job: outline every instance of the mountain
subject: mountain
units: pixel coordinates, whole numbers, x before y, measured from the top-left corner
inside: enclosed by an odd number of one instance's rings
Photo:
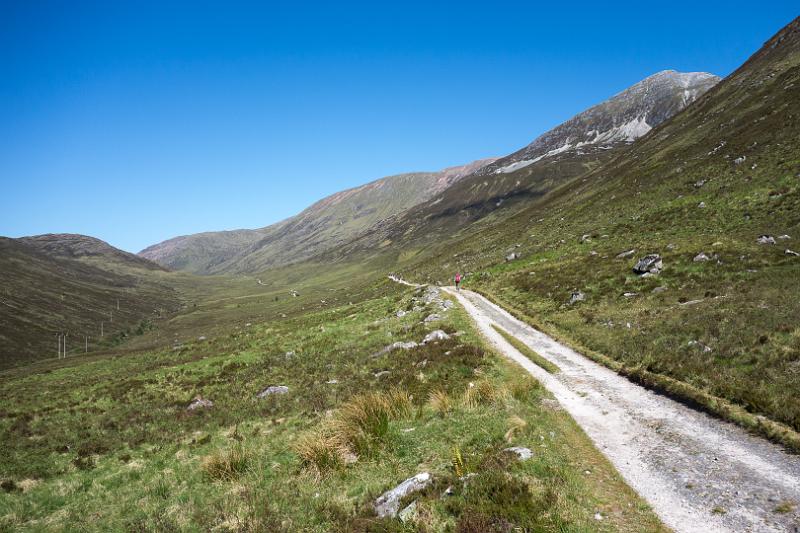
[[[501,174],[510,173],[545,159],[555,160],[613,148],[617,144],[629,144],[679,112],[719,82],[719,76],[703,72],[682,73],[672,70],[665,70],[650,76],[603,102],[590,108],[540,136],[527,146],[516,152],[478,170],[476,175]]]
[[[529,201],[518,211],[488,223],[472,224],[429,247],[428,253],[396,271],[414,282],[445,280],[456,270],[473,273],[466,282],[553,334],[631,376],[701,405],[721,416],[733,420],[783,443],[781,431],[765,430],[760,423],[712,400],[721,397],[741,410],[785,424],[795,431],[800,430],[800,304],[800,140],[800,17],[781,30],[739,68],[694,103],[618,153],[617,157]],[[657,253],[663,263],[660,272],[639,276],[632,270],[638,259]],[[686,392],[686,384],[701,392]]]
[[[148,322],[163,312],[174,311],[179,304],[177,293],[163,280],[164,268],[138,256],[117,249],[98,239],[81,235],[57,234],[13,239],[0,236],[0,369],[45,358],[56,358],[60,334],[67,334],[67,354],[83,353],[87,346],[91,350],[114,345],[126,336],[147,328]]]
[[[483,159],[465,165],[448,168],[438,172],[426,172],[403,174],[383,178],[361,186],[336,193],[317,202],[295,216],[262,229],[204,233],[174,238],[144,249],[138,255],[169,268],[204,274],[254,272],[304,259],[350,240],[377,222],[428,199],[494,159]]]
[[[540,198],[564,183],[595,170],[624,152],[634,141],[673,116],[698,99],[721,79],[708,73],[683,73],[665,71],[653,75],[545,133],[521,150],[483,166],[451,187],[398,215],[383,220],[341,250],[340,257],[356,252],[375,250],[382,242],[417,248],[430,245],[434,246],[486,216],[497,218],[509,216],[512,211]]]

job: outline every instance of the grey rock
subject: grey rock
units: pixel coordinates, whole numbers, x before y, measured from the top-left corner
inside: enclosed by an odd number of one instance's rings
[[[776,241],[774,237],[770,235],[760,235],[757,239],[757,243],[760,244],[764,245],[768,244],[771,245],[776,244]]]
[[[633,269],[634,272],[641,275],[648,272],[653,273],[658,273],[663,267],[662,258],[657,254],[650,254],[640,259],[639,259]]]
[[[398,517],[402,523],[406,523],[413,520],[417,515],[417,502],[413,501],[401,511],[399,512]]]
[[[706,181],[705,179],[701,179],[694,183],[694,187],[696,188],[700,188],[705,185]]]
[[[427,472],[423,472],[407,479],[392,489],[385,492],[374,501],[374,508],[377,516],[381,518],[398,515],[400,501],[407,495],[425,488],[431,483],[431,475]]]
[[[655,287],[652,291],[652,293],[659,293],[663,292],[667,290],[667,287],[665,286],[657,286],[659,287]]]
[[[533,456],[533,452],[529,448],[521,447],[511,447],[504,450],[504,451],[512,453],[516,455],[519,460],[524,461],[528,460]]]
[[[435,321],[441,320],[441,316],[440,315],[436,313],[431,313],[433,314],[428,315],[424,320],[425,323],[429,323]]]
[[[514,252],[511,253],[507,255],[506,254],[505,260],[508,262],[518,259],[520,256],[518,253]]]
[[[800,257],[800,253],[799,253],[787,248],[784,252],[786,256],[787,255],[793,256],[797,257]]]
[[[579,291],[574,291],[571,295],[569,302],[569,306],[577,302],[586,300],[585,299],[585,295],[583,292]]]
[[[425,336],[421,343],[423,345],[431,342],[449,339],[450,337],[448,334],[441,330],[435,330]]]
[[[406,311],[402,310],[398,310],[396,313],[396,317],[399,318],[401,318],[405,316],[406,315]]]
[[[706,208],[706,205],[704,201],[702,201],[698,204],[698,208]]]
[[[693,347],[695,347],[702,350],[703,353],[709,353],[713,351],[712,348],[696,340],[693,340],[688,342],[688,346]]]
[[[413,341],[409,341],[405,342],[397,341],[385,347],[371,356],[374,357],[378,357],[399,349],[408,350],[417,347],[419,344]]]
[[[705,262],[710,260],[711,259],[705,252],[701,252],[693,258],[693,262]]]
[[[199,336],[198,339],[198,341],[205,341],[206,339],[206,337],[204,336]]]
[[[446,310],[450,309],[454,307],[454,304],[452,300],[444,300],[442,303],[442,308]]]
[[[633,249],[619,253],[616,257],[616,258],[621,259],[623,259],[631,257],[635,254],[636,250],[637,249]]]
[[[626,292],[622,295],[626,298],[632,298],[638,296],[638,293],[636,292]]]
[[[747,158],[745,157],[747,156],[740,156],[734,160],[734,164],[737,165],[739,165],[745,162]]]
[[[385,371],[380,371],[373,374],[375,378],[381,378],[390,374],[391,372],[387,370],[383,370]]]
[[[589,234],[585,234],[581,237],[580,241],[583,242],[591,241],[591,235]]]
[[[280,395],[285,394],[289,392],[289,387],[282,385],[278,385],[276,386],[269,386],[264,389],[255,396],[258,398],[264,398],[268,396],[276,394]]]
[[[791,239],[791,237],[789,235],[785,234],[778,236],[778,239],[781,240]]]
[[[210,400],[198,396],[186,407],[187,411],[192,411],[203,408],[204,409],[213,407],[214,403]]]

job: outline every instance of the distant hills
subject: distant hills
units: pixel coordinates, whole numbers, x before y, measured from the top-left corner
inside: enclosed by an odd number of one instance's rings
[[[705,73],[684,73],[665,71],[649,77],[606,101],[591,108],[539,137],[522,150],[497,160],[487,159],[437,172],[403,174],[386,178],[332,195],[316,203],[294,217],[262,229],[204,233],[174,238],[144,249],[139,255],[167,267],[200,274],[231,273],[253,273],[305,259],[365,237],[361,245],[373,247],[391,242],[417,229],[429,236],[437,230],[449,231],[494,210],[502,204],[536,196],[610,158],[620,146],[626,146],[691,103],[719,81],[719,77]]]
[[[483,159],[461,166],[448,168],[438,172],[419,172],[392,176],[334,194],[319,201],[295,216],[273,225],[261,229],[211,232],[173,238],[142,250],[139,255],[170,268],[201,274],[255,272],[305,259],[350,240],[376,223],[430,198],[486,164],[491,163],[494,159]]]
[[[117,249],[98,239],[81,235],[55,234],[13,239],[0,237],[0,347],[0,369],[43,358],[56,358],[59,342],[57,336],[66,335],[67,354],[83,353],[85,349],[112,346],[142,328],[147,328],[147,321],[162,313],[174,311],[180,305],[177,292],[163,280],[164,268],[146,259]]]

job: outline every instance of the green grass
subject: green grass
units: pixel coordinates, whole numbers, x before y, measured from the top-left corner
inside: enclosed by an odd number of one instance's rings
[[[550,373],[556,373],[560,371],[559,367],[541,356],[524,343],[497,325],[492,323],[493,330],[494,328],[507,342],[538,366]]]
[[[567,415],[540,402],[548,393],[534,380],[485,348],[462,309],[451,309],[437,326],[452,334],[450,340],[375,357],[376,351],[396,340],[419,340],[429,329],[420,322],[432,309],[424,308],[397,319],[395,310],[409,308],[415,292],[381,284],[372,289],[379,296],[327,308],[296,312],[282,320],[253,323],[183,347],[73,359],[61,367],[34,366],[0,377],[3,408],[0,412],[0,436],[5,448],[0,460],[0,530],[39,530],[316,531],[473,530],[481,524],[508,524],[524,528],[571,531],[659,531],[663,529],[647,506],[637,497]],[[416,497],[418,513],[412,525],[374,517],[370,504],[379,494],[419,471],[430,471],[435,483]],[[501,451],[511,445],[529,446],[536,455],[522,464]],[[464,472],[480,474],[465,484],[457,479],[453,466],[453,449],[460,450]],[[290,393],[256,400],[256,392],[271,384],[287,384]],[[186,406],[196,395],[214,401],[214,407],[187,413]],[[449,405],[446,410],[433,406],[432,396]],[[597,511],[606,518],[600,523],[593,518]],[[451,485],[453,496],[441,495]]]

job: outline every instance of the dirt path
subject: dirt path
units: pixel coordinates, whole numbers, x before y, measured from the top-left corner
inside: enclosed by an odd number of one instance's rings
[[[505,355],[517,362],[548,388],[633,488],[647,500],[665,524],[677,531],[696,532],[730,531],[741,532],[786,531],[800,532],[800,512],[786,503],[800,504],[800,457],[787,454],[767,441],[750,435],[736,426],[713,418],[641,387],[539,332],[476,293],[443,288],[459,301],[474,319],[483,335]],[[490,326],[493,322],[560,367],[560,373],[550,374],[534,364],[508,343]]]

